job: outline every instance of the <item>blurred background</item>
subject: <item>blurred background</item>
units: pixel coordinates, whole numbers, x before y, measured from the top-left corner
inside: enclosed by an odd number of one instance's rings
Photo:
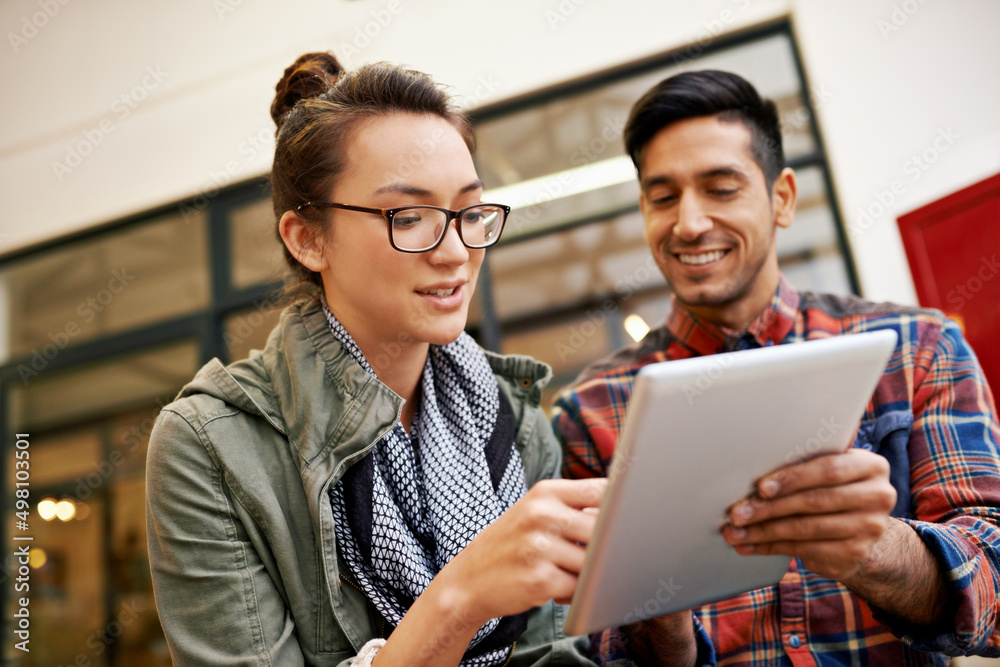
[[[146,442],[157,412],[207,359],[235,360],[262,344],[278,317],[283,269],[265,177],[274,150],[269,105],[282,70],[306,50],[333,50],[347,67],[383,60],[409,65],[448,85],[478,126],[478,171],[492,199],[515,207],[500,245],[487,254],[469,330],[489,349],[531,354],[553,365],[555,376],[546,400],[586,365],[664,321],[670,293],[643,243],[634,172],[622,148],[621,131],[632,103],[655,82],[680,70],[714,68],[738,72],[779,105],[788,160],[797,171],[800,190],[796,223],[777,235],[781,269],[800,288],[943,307],[969,328],[998,333],[994,252],[1000,249],[999,216],[977,218],[977,236],[949,233],[916,249],[907,214],[938,210],[944,197],[989,191],[1000,169],[1000,49],[996,37],[1000,7],[994,0],[844,0],[834,3],[811,0],[509,0],[503,4],[438,0],[179,0],[154,6],[117,0],[6,0],[0,7],[0,69],[6,95],[0,114],[0,478],[4,500],[0,567],[4,660],[11,665],[168,665],[170,661],[155,612],[146,559],[143,474]],[[15,649],[11,625],[18,568],[12,546],[30,546],[31,653]],[[15,514],[17,434],[29,434],[30,511],[23,528]],[[934,247],[956,259],[928,293]]]

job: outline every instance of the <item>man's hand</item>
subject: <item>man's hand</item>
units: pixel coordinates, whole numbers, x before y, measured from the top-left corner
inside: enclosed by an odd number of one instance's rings
[[[724,538],[742,555],[780,554],[800,558],[809,570],[847,585],[867,564],[875,547],[893,520],[888,516],[895,503],[896,493],[889,481],[889,465],[884,457],[863,449],[851,449],[844,453],[820,456],[805,462],[784,467],[757,480],[755,493],[729,507],[727,515],[729,522],[723,529]]]
[[[780,554],[801,558],[806,569],[839,582],[875,606],[917,625],[931,627],[944,621],[948,595],[937,562],[912,527],[889,516],[897,497],[889,481],[889,463],[882,457],[866,450],[852,449],[842,454],[826,455],[772,472],[756,482],[756,492],[727,509],[728,523],[723,530],[724,538],[742,554]]]

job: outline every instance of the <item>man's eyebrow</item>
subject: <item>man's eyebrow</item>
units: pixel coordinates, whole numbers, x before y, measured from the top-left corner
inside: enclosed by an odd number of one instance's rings
[[[744,180],[749,180],[745,171],[737,165],[726,165],[708,169],[695,175],[696,180],[705,180],[720,177],[734,177]],[[668,186],[676,185],[676,179],[667,175],[657,175],[647,178],[643,178],[640,183],[642,191],[659,185]]]
[[[640,186],[642,190],[644,190],[659,185],[665,185],[667,186],[675,184],[675,179],[664,175],[655,176],[641,179]]]
[[[378,195],[390,193],[407,195],[421,197],[429,197],[434,194],[429,190],[408,184],[397,182],[382,186],[375,190],[374,194]],[[477,180],[468,184],[459,190],[459,194],[463,194],[484,188],[482,180]]]
[[[745,180],[749,179],[746,172],[738,166],[724,166],[705,171],[697,175],[698,180],[719,177],[736,177]]]

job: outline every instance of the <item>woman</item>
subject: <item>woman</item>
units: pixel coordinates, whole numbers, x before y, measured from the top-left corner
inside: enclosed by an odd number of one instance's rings
[[[587,638],[562,638],[563,610],[552,602],[570,599],[593,525],[603,485],[554,479],[560,452],[538,402],[549,368],[530,359],[484,353],[463,331],[485,248],[499,238],[507,207],[481,203],[482,186],[472,162],[472,129],[426,75],[380,64],[346,74],[331,54],[302,55],[283,75],[271,111],[278,126],[272,182],[278,232],[291,266],[313,290],[284,311],[264,350],[227,367],[211,361],[161,414],[150,441],[147,469],[149,549],[157,605],[175,665],[466,665],[591,664]]]

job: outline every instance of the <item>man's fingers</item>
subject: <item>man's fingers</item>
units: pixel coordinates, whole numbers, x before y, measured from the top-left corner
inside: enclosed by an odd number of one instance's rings
[[[874,477],[888,478],[889,468],[888,462],[884,457],[864,449],[852,449],[844,453],[819,456],[806,462],[784,467],[761,478],[756,484],[757,493],[765,500],[790,495],[806,489],[834,487]]]
[[[886,479],[867,479],[859,482],[833,487],[815,488],[768,500],[754,497],[743,500],[729,508],[728,519],[735,526],[743,526],[782,517],[805,515],[835,514],[857,511],[880,512],[888,513],[895,506],[896,491]]]
[[[775,544],[824,542],[835,541],[876,539],[885,531],[889,516],[865,512],[848,513],[816,516],[796,516],[745,526],[726,526],[723,530],[723,535],[727,542],[733,545],[751,545]],[[783,550],[779,553],[793,554]]]

